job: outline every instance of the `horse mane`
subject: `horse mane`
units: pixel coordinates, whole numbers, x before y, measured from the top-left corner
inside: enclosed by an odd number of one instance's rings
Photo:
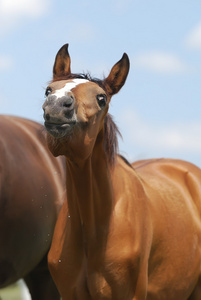
[[[120,132],[117,126],[113,120],[113,118],[108,112],[107,114],[104,123],[105,128],[104,143],[104,148],[108,161],[111,166],[114,166],[117,154],[118,154],[118,134],[121,138],[122,137]],[[55,78],[51,81],[53,82],[62,80],[75,79],[85,79],[95,83],[99,85],[107,93],[104,81],[96,78],[92,78],[90,74],[91,73],[86,73],[74,74],[70,74],[66,76],[53,77]]]
[[[74,74],[76,73],[71,73],[67,75],[61,76],[55,76],[52,81],[53,82],[62,80],[77,79],[84,79],[88,80],[97,84],[106,91],[106,86],[105,88],[104,80],[102,80],[95,78],[91,77],[90,73],[89,72],[87,73],[80,73]]]
[[[122,137],[120,132],[117,126],[113,120],[112,116],[108,113],[105,118],[105,124],[104,122],[105,128],[104,145],[104,149],[108,159],[109,164],[112,166],[115,164],[116,159],[118,152],[118,140],[117,136],[120,135],[118,136]]]

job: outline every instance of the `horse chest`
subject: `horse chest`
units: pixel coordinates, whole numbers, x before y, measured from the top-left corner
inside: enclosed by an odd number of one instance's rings
[[[76,299],[83,300],[113,300],[111,299],[120,300],[124,300],[132,299],[134,285],[132,284],[128,286],[128,282],[131,280],[128,265],[122,261],[107,261],[107,265],[100,255],[93,255],[93,257],[86,257],[85,253],[74,249],[68,257],[62,258],[57,263],[57,267],[55,270],[56,280],[63,300],[72,300]],[[65,278],[65,283],[63,282],[63,278]]]
[[[132,243],[128,241],[120,245],[120,238],[117,242],[116,234],[115,237],[116,242],[114,244],[114,237],[108,237],[107,246],[103,247],[101,243],[99,245],[95,245],[95,241],[88,250],[84,249],[82,267],[77,277],[79,283],[78,285],[77,292],[79,295],[78,299],[85,300],[84,294],[88,293],[86,299],[105,300],[124,300],[133,299],[135,292],[135,284],[137,280],[139,267],[139,257],[140,253],[132,247]],[[124,239],[129,238],[124,235]]]
[[[111,273],[103,265],[96,269],[85,266],[81,271],[78,278],[78,284],[76,290],[77,299],[87,300],[91,299],[96,300],[109,300],[113,299],[117,300],[121,300],[126,299],[124,300],[132,299],[131,295],[133,291],[129,291],[127,284],[127,280],[128,278],[123,271],[124,267],[120,266],[120,265],[113,269]]]
[[[76,290],[77,299],[88,300],[95,299],[99,300],[100,299],[112,299],[112,293],[111,288],[109,285],[105,276],[98,271],[90,271],[86,269],[83,269],[81,273],[79,274],[78,283]]]

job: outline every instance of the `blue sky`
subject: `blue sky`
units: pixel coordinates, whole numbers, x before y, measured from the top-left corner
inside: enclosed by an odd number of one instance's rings
[[[144,158],[163,157],[181,158],[201,166],[201,1],[171,0],[167,1],[155,0],[84,0],[65,1],[57,0],[0,0],[0,113],[16,115],[43,122],[41,106],[44,100],[44,90],[52,75],[52,69],[55,56],[59,48],[66,43],[70,44],[69,49],[72,61],[72,72],[90,71],[92,75],[102,78],[121,57],[125,51],[129,56],[131,63],[131,69],[126,83],[118,95],[113,97],[110,110],[123,136],[123,141],[119,141],[120,152],[131,161]]]

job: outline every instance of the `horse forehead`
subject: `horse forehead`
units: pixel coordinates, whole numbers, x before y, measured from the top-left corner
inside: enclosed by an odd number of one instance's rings
[[[52,89],[52,94],[53,94],[58,98],[68,94],[69,93],[73,93],[78,99],[80,95],[84,96],[92,96],[95,94],[99,94],[104,93],[104,90],[96,83],[86,79],[81,79],[80,78],[76,79],[64,80],[53,82],[50,86]]]
[[[65,80],[54,82],[51,85],[51,86],[53,90],[53,94],[56,94],[58,96],[65,94],[72,91],[72,89],[76,88],[79,85],[83,84],[90,83],[90,81],[86,79],[74,79],[70,80]]]

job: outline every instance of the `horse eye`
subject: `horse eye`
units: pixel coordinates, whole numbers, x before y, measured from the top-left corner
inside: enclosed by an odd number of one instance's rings
[[[97,100],[98,104],[101,108],[105,107],[107,102],[107,98],[105,94],[100,94],[98,95],[97,96]]]
[[[48,86],[45,92],[45,96],[47,97],[52,91],[53,90],[49,87]]]

